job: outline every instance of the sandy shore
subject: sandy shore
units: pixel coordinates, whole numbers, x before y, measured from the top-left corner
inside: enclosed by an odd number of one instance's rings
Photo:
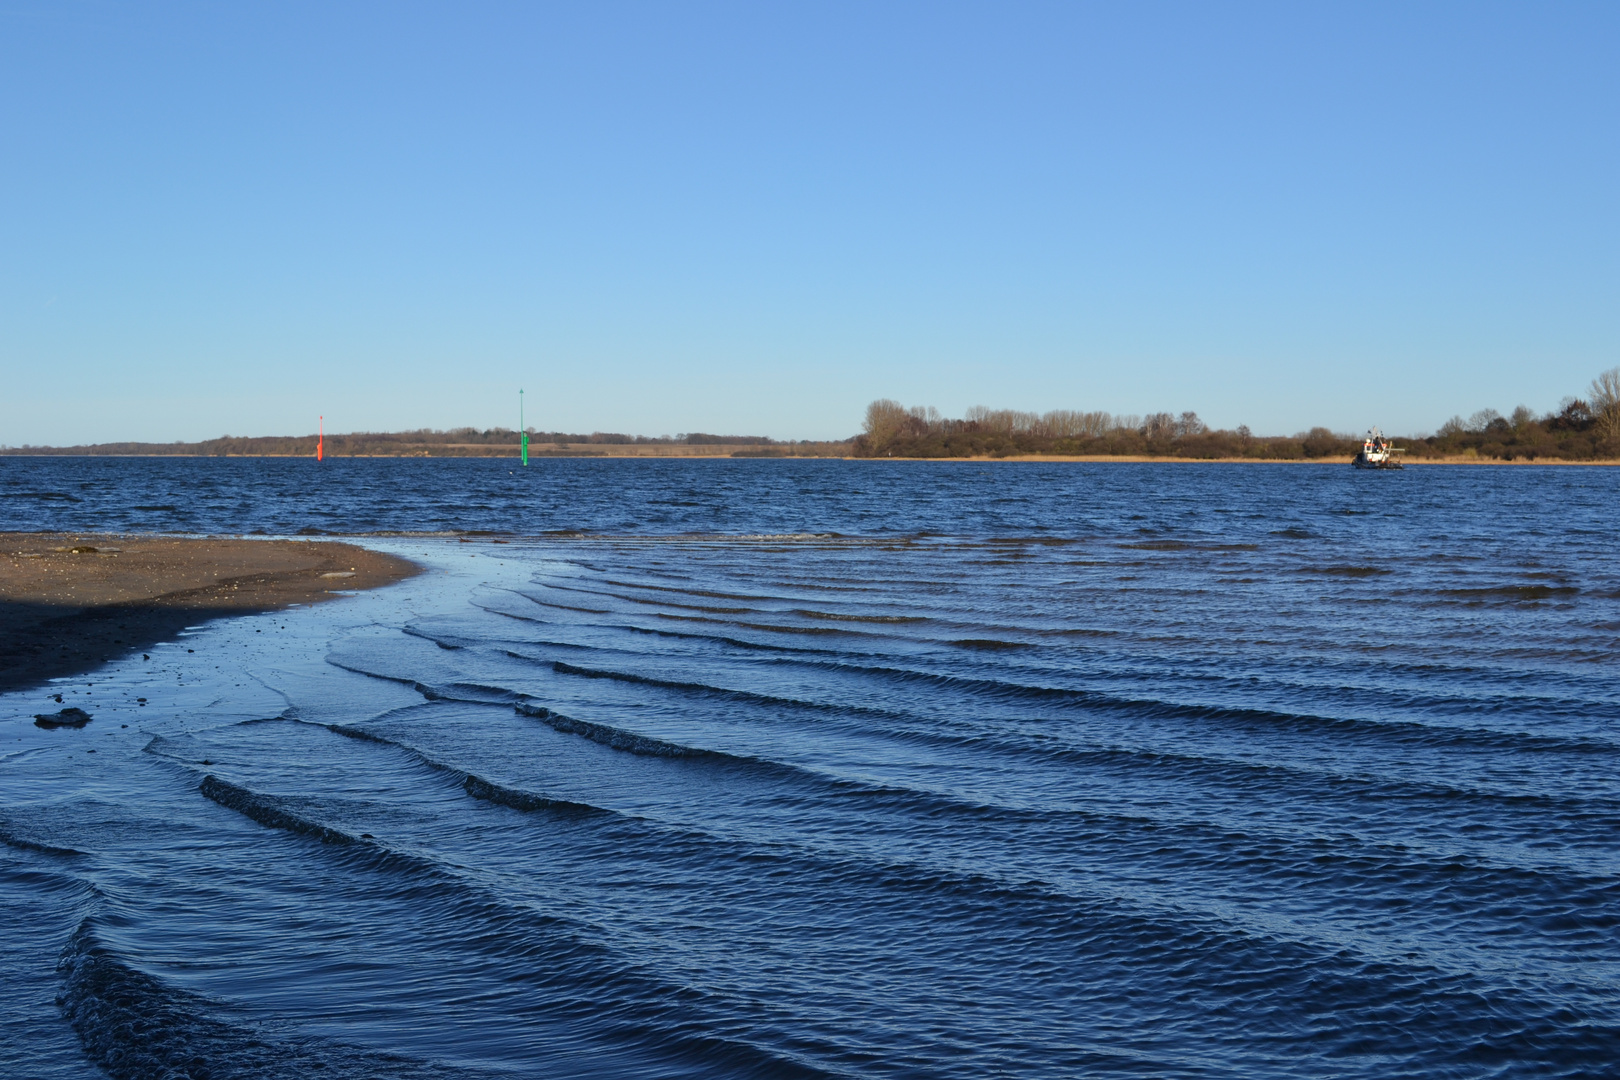
[[[41,684],[52,678],[85,673],[118,656],[134,654],[175,636],[184,627],[222,616],[261,612],[324,600],[341,591],[374,588],[413,575],[420,569],[407,560],[337,542],[228,539],[187,539],[47,533],[41,534],[0,533],[0,692]]]

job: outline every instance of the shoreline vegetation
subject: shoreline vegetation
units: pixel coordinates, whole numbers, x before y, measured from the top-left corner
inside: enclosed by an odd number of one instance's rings
[[[1292,436],[1258,436],[1245,425],[1232,430],[1212,430],[1192,411],[1141,416],[1056,410],[1044,414],[973,407],[962,419],[944,418],[935,408],[906,406],[883,398],[868,405],[862,434],[853,439],[856,457],[947,458],[1065,457],[1090,460],[1323,461],[1354,458],[1361,448],[1363,436],[1316,427]],[[1507,417],[1492,409],[1482,409],[1467,420],[1455,415],[1434,434],[1394,439],[1408,462],[1594,462],[1620,459],[1620,368],[1613,368],[1594,379],[1585,398],[1567,397],[1555,411],[1539,416],[1522,404]]]
[[[598,432],[587,434],[529,431],[529,457],[764,458],[1111,461],[1322,462],[1354,458],[1364,436],[1317,427],[1292,435],[1254,435],[1249,428],[1211,429],[1193,412],[1132,415],[1060,410],[1039,413],[974,406],[960,419],[944,417],[933,407],[907,407],[889,398],[868,405],[861,433],[843,441],[778,440],[763,436],[727,436],[698,433],[653,437]],[[1540,416],[1521,404],[1506,417],[1492,408],[1449,419],[1436,433],[1394,438],[1409,463],[1620,463],[1620,366],[1600,373],[1583,397],[1567,396],[1556,409]],[[516,457],[521,433],[513,429],[451,429],[325,435],[324,452],[327,457]],[[231,437],[188,443],[122,442],[73,446],[0,446],[0,456],[106,456],[314,457],[318,438],[311,436]]]

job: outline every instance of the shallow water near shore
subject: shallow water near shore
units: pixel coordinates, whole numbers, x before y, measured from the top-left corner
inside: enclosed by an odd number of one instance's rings
[[[31,714],[62,708],[42,690],[0,696],[0,1050],[9,1075],[36,1077],[754,1076],[1563,1077],[1612,1075],[1620,1042],[1620,471],[1468,467],[1372,474],[1329,466],[752,461],[298,461],[0,458],[0,529],[352,535],[428,567],[417,579],[328,604],[214,623],[50,692],[96,716],[84,730],[39,730]]]

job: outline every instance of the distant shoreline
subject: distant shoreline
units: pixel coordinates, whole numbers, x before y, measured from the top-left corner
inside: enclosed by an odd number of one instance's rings
[[[1350,464],[1345,458],[1270,458],[1236,457],[1200,458],[1165,455],[1097,455],[1011,454],[1003,456],[916,457],[912,456],[866,457],[849,454],[784,452],[780,447],[741,447],[725,453],[706,447],[626,446],[529,450],[531,459],[609,459],[752,460],[818,460],[862,462],[945,462],[968,463],[1018,462],[1079,463],[1164,463],[1182,465],[1294,465]],[[34,452],[7,449],[0,456],[30,458],[94,458],[283,460],[314,459],[308,454],[174,454]],[[1504,460],[1482,456],[1413,457],[1404,462],[1407,467],[1440,465],[1539,466],[1620,466],[1620,459],[1577,460],[1550,458]],[[518,463],[516,452],[441,454],[420,453],[327,455],[328,460],[503,460]]]
[[[659,444],[573,443],[566,444],[530,443],[530,459],[623,457],[628,458],[850,458],[849,443],[794,444],[742,443]],[[0,449],[0,457],[161,458],[274,458],[279,459],[316,458],[313,446],[289,452],[204,452],[190,451],[106,450],[76,447],[9,447]],[[465,458],[518,460],[519,448],[515,445],[445,444],[408,444],[390,453],[351,453],[327,448],[325,459],[370,458]]]

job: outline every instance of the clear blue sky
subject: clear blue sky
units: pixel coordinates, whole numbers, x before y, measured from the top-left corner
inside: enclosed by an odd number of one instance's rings
[[[1275,433],[1306,428],[1432,430],[1454,412],[1553,406],[1620,356],[1620,3],[611,3],[85,3],[0,0],[0,444],[306,433],[324,412],[329,431],[514,424],[520,384],[541,429],[847,436],[874,396],[937,406],[1199,411],[1209,423]]]

